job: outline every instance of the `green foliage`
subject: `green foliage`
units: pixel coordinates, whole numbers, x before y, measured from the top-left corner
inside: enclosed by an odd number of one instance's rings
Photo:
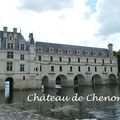
[[[120,73],[120,50],[116,52],[116,51],[112,52],[114,53],[112,54],[118,58],[118,70]]]

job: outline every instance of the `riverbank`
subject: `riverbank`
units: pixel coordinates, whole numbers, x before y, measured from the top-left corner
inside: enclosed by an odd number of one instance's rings
[[[14,104],[10,105],[2,104],[4,105],[0,105],[0,120],[58,120],[53,118],[48,117],[38,114],[35,113],[31,111],[28,111],[22,110],[22,106],[18,104]]]

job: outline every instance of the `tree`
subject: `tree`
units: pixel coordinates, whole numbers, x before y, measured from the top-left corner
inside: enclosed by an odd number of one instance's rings
[[[117,57],[118,61],[118,70],[120,73],[120,50],[116,52],[115,50],[113,53],[113,55]]]

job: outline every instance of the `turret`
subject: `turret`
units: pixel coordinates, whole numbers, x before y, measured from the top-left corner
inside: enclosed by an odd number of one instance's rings
[[[109,56],[111,56],[113,55],[113,44],[110,43],[108,44]]]

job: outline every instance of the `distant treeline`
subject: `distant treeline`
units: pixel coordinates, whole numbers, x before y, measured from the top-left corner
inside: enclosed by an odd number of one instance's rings
[[[118,58],[118,70],[120,73],[120,50],[116,51],[114,51],[113,54],[115,56]]]

